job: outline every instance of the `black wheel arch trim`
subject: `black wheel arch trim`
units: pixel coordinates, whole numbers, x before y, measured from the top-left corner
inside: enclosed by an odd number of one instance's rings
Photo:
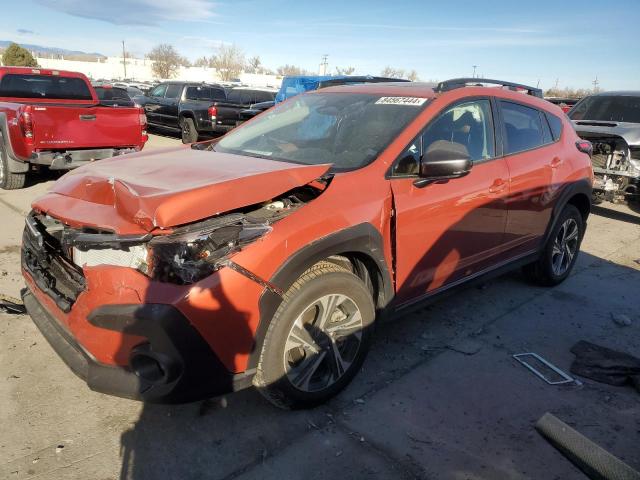
[[[373,261],[380,273],[382,300],[382,305],[378,305],[379,308],[388,305],[394,296],[394,286],[391,272],[384,257],[384,240],[379,231],[371,223],[363,223],[339,231],[319,239],[307,245],[290,256],[268,281],[286,292],[293,283],[309,268],[316,263],[333,255],[349,253],[359,254],[367,257]],[[265,337],[268,327],[282,300],[280,296],[266,289],[259,300],[260,320],[255,336],[255,345],[249,360],[248,369],[253,369],[257,366]]]
[[[561,213],[570,200],[577,195],[583,195],[586,197],[588,208],[587,213],[584,218],[585,224],[590,212],[591,206],[592,185],[588,180],[584,179],[567,184],[564,186],[553,208],[550,221],[544,236],[544,240],[542,244],[545,245],[556,224]]]

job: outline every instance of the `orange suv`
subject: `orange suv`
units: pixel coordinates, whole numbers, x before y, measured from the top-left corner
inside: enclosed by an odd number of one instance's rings
[[[188,402],[254,385],[277,406],[295,408],[317,405],[339,392],[358,373],[370,344],[375,320],[477,278],[521,266],[529,278],[550,287],[566,279],[576,261],[590,208],[592,174],[589,143],[578,138],[568,118],[535,88],[492,80],[456,79],[432,87],[418,83],[372,84],[334,87],[293,97],[215,141],[104,160],[69,172],[31,206],[23,238],[22,267],[27,286],[22,297],[31,317],[64,361],[96,391],[154,402]]]

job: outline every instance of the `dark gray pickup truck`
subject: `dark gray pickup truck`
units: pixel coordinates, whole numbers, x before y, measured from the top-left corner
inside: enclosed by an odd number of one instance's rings
[[[276,91],[245,87],[239,87],[227,89],[220,85],[191,82],[165,82],[158,85],[150,91],[148,95],[135,97],[135,102],[143,106],[146,114],[149,126],[164,129],[180,132],[183,143],[192,143],[197,141],[200,136],[224,133],[235,127],[238,122],[240,111],[255,103],[274,99]]]

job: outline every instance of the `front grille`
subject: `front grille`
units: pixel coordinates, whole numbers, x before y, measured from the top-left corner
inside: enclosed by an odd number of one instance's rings
[[[53,219],[32,212],[27,219],[27,225],[24,229],[22,247],[22,266],[33,278],[38,288],[51,297],[62,311],[69,312],[79,294],[85,289],[86,285],[82,270],[73,264],[68,253],[61,245],[59,233],[67,227]]]

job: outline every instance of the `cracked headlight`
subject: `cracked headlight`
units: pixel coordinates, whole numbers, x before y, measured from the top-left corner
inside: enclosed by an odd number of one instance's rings
[[[199,281],[220,268],[223,261],[246,245],[271,231],[272,227],[265,223],[251,223],[238,214],[177,228],[172,234],[155,236],[148,242],[131,245],[118,245],[118,240],[114,239],[100,247],[94,240],[89,247],[73,246],[72,253],[73,262],[80,267],[88,266],[109,265],[133,268],[156,280],[178,284],[189,284]]]
[[[239,221],[221,225],[217,222],[210,226],[202,225],[195,227],[187,227],[176,231],[170,235],[154,237],[147,245],[149,259],[147,275],[154,279],[161,281],[180,284],[190,284],[201,280],[221,267],[221,263],[244,246],[254,241],[272,230],[268,224],[252,224]]]

